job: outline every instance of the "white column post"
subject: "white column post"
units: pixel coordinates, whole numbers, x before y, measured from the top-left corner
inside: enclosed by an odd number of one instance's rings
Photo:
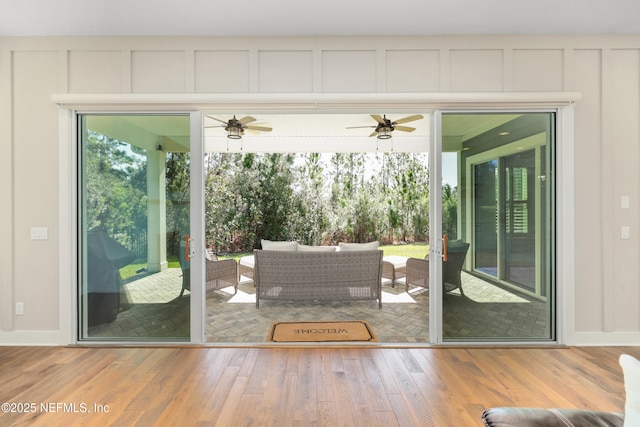
[[[153,151],[149,150],[147,155],[148,159],[147,174],[148,216],[147,225],[148,269],[152,272],[158,272],[166,270],[168,267],[166,253],[166,185],[165,162],[165,154],[160,148]]]

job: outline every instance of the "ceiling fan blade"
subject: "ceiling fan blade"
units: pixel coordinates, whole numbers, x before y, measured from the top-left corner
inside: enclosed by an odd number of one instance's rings
[[[375,114],[374,116],[372,113],[371,117],[379,123],[384,123],[384,120],[382,116]]]
[[[404,126],[394,126],[394,129],[406,132],[413,132],[416,128]]]
[[[268,132],[272,131],[272,129],[271,127],[261,126],[246,126],[243,128],[250,130],[266,132]]]
[[[413,116],[408,116],[397,120],[392,123],[394,124],[398,124],[405,123],[421,119],[424,117],[421,115],[411,115]]]
[[[255,136],[259,135],[260,133],[260,132],[246,128],[244,133],[248,135]]]
[[[250,123],[256,121],[256,119],[250,116],[246,116],[238,120],[241,124],[245,124]]]
[[[209,116],[207,115],[206,117],[217,121],[225,124],[228,125],[228,122],[214,117],[213,116]]]
[[[346,129],[350,129],[367,128],[375,128],[378,126],[352,126],[350,127],[346,127]]]
[[[375,131],[373,132],[368,136],[371,137],[376,136],[378,133],[379,132]]]
[[[205,128],[222,128],[226,127],[226,123],[225,125],[215,125],[205,126]]]

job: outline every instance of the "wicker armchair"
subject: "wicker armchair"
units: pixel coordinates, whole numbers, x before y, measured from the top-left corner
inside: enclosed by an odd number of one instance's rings
[[[429,259],[409,258],[406,263],[405,278],[405,287],[408,292],[409,285],[427,288],[429,287]]]
[[[181,297],[185,290],[190,290],[190,262],[186,258],[186,244],[184,240],[181,240],[179,247],[179,262],[182,272],[182,288],[180,294]]]
[[[462,288],[461,273],[463,264],[469,247],[469,243],[460,243],[449,246],[447,252],[447,261],[443,261],[442,283],[444,292],[450,292],[456,289],[460,289],[461,294],[465,295]],[[409,285],[428,288],[429,284],[429,259],[408,258],[406,266],[406,289],[408,290]]]
[[[233,286],[234,288],[234,295],[237,291],[238,279],[238,271],[237,262],[233,259],[229,259],[219,260],[214,253],[208,251],[208,255],[205,260],[206,280],[206,290],[207,292]],[[182,296],[185,290],[190,290],[190,263],[186,258],[185,243],[181,241],[179,259],[182,272],[182,288],[180,294]]]
[[[456,289],[460,289],[460,294],[465,295],[462,288],[461,273],[462,269],[467,252],[469,248],[469,243],[461,243],[457,244],[451,243],[447,249],[447,261],[443,263],[443,270],[442,274],[443,278],[443,288],[445,292],[450,292]]]
[[[238,279],[238,266],[236,260],[232,259],[227,259],[219,260],[215,254],[211,254],[211,259],[205,259],[206,271],[206,292],[216,290],[232,286],[234,287],[234,294],[237,293]]]

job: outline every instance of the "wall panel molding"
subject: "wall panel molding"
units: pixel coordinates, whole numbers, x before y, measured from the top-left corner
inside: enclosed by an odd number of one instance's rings
[[[612,85],[613,73],[612,66],[611,49],[602,49],[602,77],[601,90],[602,94],[601,117],[602,128],[601,143],[601,168],[602,174],[601,179],[603,190],[600,207],[602,221],[601,225],[602,241],[602,262],[603,268],[602,297],[603,321],[602,328],[604,332],[613,332],[615,328],[615,275],[615,245],[618,235],[614,222],[613,210],[615,205],[614,178],[612,172],[615,168],[613,149],[614,131],[612,126],[616,100],[613,96]]]
[[[29,323],[12,315],[15,301],[25,289],[43,295],[62,294],[63,278],[53,292],[51,279],[33,286],[26,271],[33,244],[23,231],[33,214],[31,197],[51,198],[59,189],[41,181],[35,183],[23,171],[31,165],[24,146],[16,146],[16,136],[34,152],[51,157],[57,127],[50,124],[57,107],[96,111],[185,110],[274,109],[279,111],[348,112],[375,108],[389,112],[403,109],[566,106],[575,103],[575,264],[575,329],[577,343],[604,340],[640,343],[638,267],[623,264],[628,257],[640,257],[640,174],[628,173],[629,166],[639,164],[640,117],[633,112],[640,109],[640,76],[634,74],[633,58],[640,54],[640,35],[562,36],[513,35],[509,36],[243,37],[44,37],[0,38],[0,143],[4,153],[0,158],[0,204],[9,207],[0,210],[0,330],[26,328],[24,342],[36,337],[46,325]],[[309,57],[299,62],[290,86],[286,86],[289,76],[272,74],[281,72],[262,52],[281,52],[284,57],[305,51]],[[50,67],[32,73],[27,85],[23,76],[18,78],[22,92],[16,96],[15,56],[26,55]],[[38,139],[31,134],[26,116],[38,112],[42,129]],[[620,225],[627,220],[632,228],[631,240],[620,243]],[[628,212],[619,211],[622,190],[630,196],[633,204]],[[58,212],[39,212],[44,220],[58,222]],[[141,73],[138,52],[148,53]],[[153,69],[168,73],[144,80]],[[623,111],[620,96],[632,107]],[[54,170],[48,163],[40,164],[44,170]],[[55,85],[56,94],[46,92]],[[259,93],[275,89],[279,93]]]
[[[132,51],[129,49],[122,49],[122,93],[132,93],[132,57]]]
[[[0,212],[0,331],[9,331],[14,329],[14,277],[13,273],[14,257],[13,245],[14,237],[14,210],[13,193],[14,189],[13,168],[13,151],[14,147],[13,128],[13,92],[12,88],[13,74],[13,56],[11,50],[0,50],[0,149],[3,153],[0,157],[0,203],[3,207]]]

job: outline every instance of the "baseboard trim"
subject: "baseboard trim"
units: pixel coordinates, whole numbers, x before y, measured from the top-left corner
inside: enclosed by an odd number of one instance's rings
[[[576,332],[573,334],[574,344],[577,346],[640,346],[640,332],[636,331],[620,331],[616,332]]]
[[[58,346],[71,344],[71,340],[67,333],[66,335],[60,331],[29,331],[19,330],[17,331],[0,331],[0,346],[23,346],[27,345],[34,346]]]

